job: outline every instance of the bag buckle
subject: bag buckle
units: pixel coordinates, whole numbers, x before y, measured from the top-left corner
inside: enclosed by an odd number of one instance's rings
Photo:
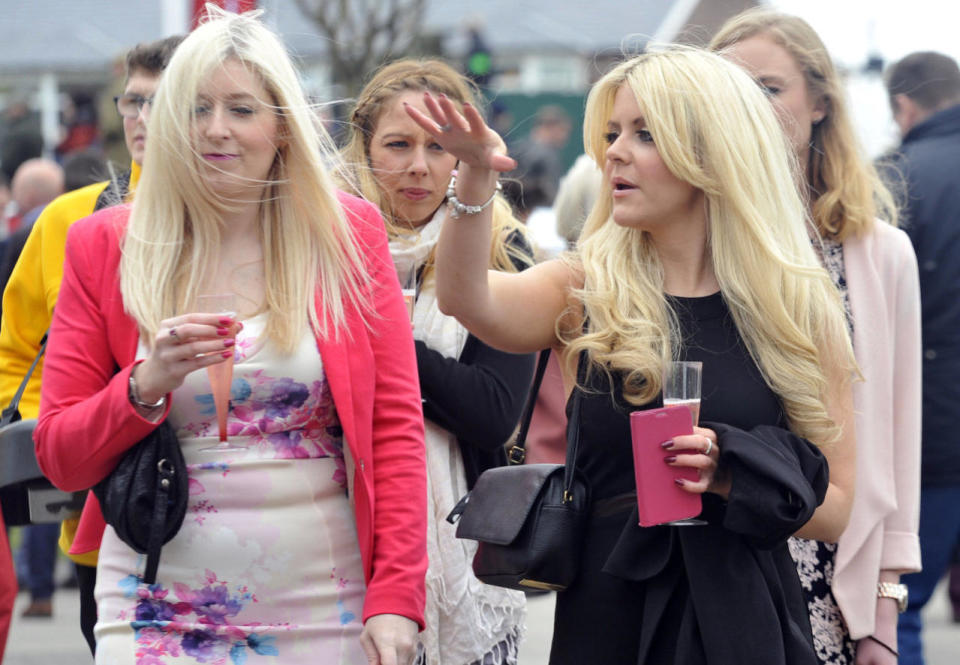
[[[516,465],[523,464],[525,460],[525,448],[521,446],[515,445],[510,448],[508,455],[508,463]]]

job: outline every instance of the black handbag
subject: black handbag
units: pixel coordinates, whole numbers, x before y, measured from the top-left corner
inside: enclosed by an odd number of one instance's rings
[[[24,391],[46,348],[46,335],[43,336],[40,348],[10,403],[3,411],[0,417],[0,502],[4,522],[7,527],[60,522],[72,513],[81,509],[86,496],[86,492],[65,492],[56,488],[43,475],[37,463],[33,439],[33,432],[37,423],[36,419],[21,419],[18,407]]]
[[[185,518],[188,500],[188,478],[185,460],[173,427],[165,419],[157,428],[127,451],[112,472],[93,487],[105,520],[113,528],[120,539],[138,553],[147,555],[143,583],[155,584],[162,545],[170,541],[178,532]]]
[[[509,455],[512,465],[488,469],[481,474],[472,491],[462,498],[447,517],[448,522],[457,524],[456,537],[479,541],[473,561],[473,572],[479,580],[492,585],[521,590],[563,590],[573,582],[579,569],[580,553],[590,506],[590,489],[575,467],[579,437],[580,391],[575,389],[571,417],[567,430],[566,464],[521,464],[527,435],[538,391],[549,357],[549,349],[541,352],[534,382],[527,399],[517,439]],[[584,356],[580,357],[578,376],[585,370]]]

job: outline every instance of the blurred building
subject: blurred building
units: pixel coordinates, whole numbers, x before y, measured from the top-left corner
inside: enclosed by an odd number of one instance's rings
[[[616,59],[639,52],[650,42],[704,43],[726,18],[747,7],[760,4],[759,0],[600,0],[489,0],[467,3],[444,0],[427,0],[423,25],[424,40],[457,62],[464,62],[478,33],[489,52],[489,75],[485,82],[495,94],[526,95],[551,94],[581,96],[593,81]],[[98,97],[101,120],[109,124],[109,100],[116,91],[119,59],[130,46],[187,30],[195,0],[33,0],[5,3],[0,28],[0,110],[15,95],[27,94],[33,109],[40,112],[44,141],[50,151],[61,141],[60,112],[67,98],[82,94]],[[324,57],[325,41],[293,0],[259,0],[266,22],[279,32],[301,63],[306,85],[320,99],[336,99],[343,96],[342,88],[334,86]]]

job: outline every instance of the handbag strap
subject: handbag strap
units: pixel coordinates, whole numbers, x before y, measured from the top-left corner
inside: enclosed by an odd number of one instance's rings
[[[19,386],[9,405],[3,410],[0,416],[0,427],[20,420],[20,417],[18,409],[20,401],[27,385],[46,348],[48,335],[45,333],[42,338],[39,350]]]
[[[540,386],[548,364],[551,351],[548,347],[540,352],[534,380],[528,393],[517,436],[507,455],[508,465],[522,464],[525,459],[525,448],[527,435],[531,422]]]
[[[576,384],[573,389],[573,401],[567,429],[567,445],[564,469],[564,491],[563,500],[565,504],[573,500],[572,490],[580,439],[580,415],[583,391],[580,387],[585,384],[588,360],[587,351],[585,350],[580,353],[578,360]]]

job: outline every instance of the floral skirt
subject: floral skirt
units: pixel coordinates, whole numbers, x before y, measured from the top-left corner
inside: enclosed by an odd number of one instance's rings
[[[321,663],[367,665],[359,642],[365,588],[353,514],[341,482],[342,461],[335,458],[284,459],[226,458],[227,453],[198,453],[209,455],[208,461],[188,465],[191,491],[189,510],[180,532],[163,547],[156,584],[148,586],[141,581],[146,559],[121,542],[108,526],[100,552],[95,595],[98,603],[96,664],[101,665],[161,665],[184,664],[237,665]]]
[[[791,556],[796,564],[804,595],[809,611],[814,644],[818,660],[821,665],[853,665],[855,658],[855,646],[848,633],[845,622],[831,590],[834,568],[836,545],[802,538],[791,538],[788,543]]]

